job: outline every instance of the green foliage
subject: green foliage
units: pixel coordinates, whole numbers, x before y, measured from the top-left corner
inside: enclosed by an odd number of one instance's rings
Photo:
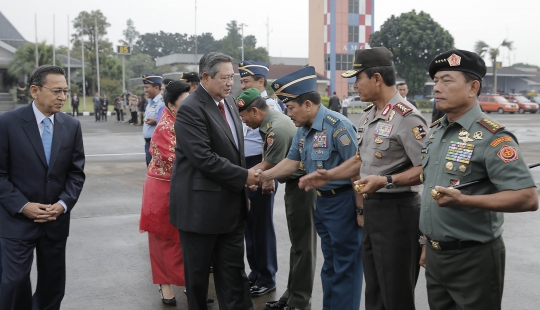
[[[424,90],[424,86],[427,78],[427,68],[431,60],[439,54],[454,47],[454,39],[451,34],[432,19],[430,15],[424,12],[418,13],[414,10],[408,13],[404,13],[397,17],[393,15],[382,25],[380,30],[372,34],[370,38],[370,43],[371,47],[384,46],[390,50],[394,56],[394,62],[396,69],[398,75],[405,79],[412,95],[417,94],[423,94]]]
[[[187,34],[173,33],[168,33],[161,31],[158,33],[146,33],[140,36],[136,44],[136,49],[138,52],[150,55],[154,60],[158,57],[164,56],[176,53],[189,53],[190,49],[190,42]]]
[[[539,70],[540,70],[540,66],[535,65],[527,63],[516,63],[511,66],[511,67],[518,68],[535,68]]]
[[[106,94],[107,95],[109,100],[111,100],[118,95],[122,95],[122,87],[121,83],[117,80],[110,79],[106,78],[102,78],[101,81],[101,90],[102,94]]]
[[[82,96],[82,94],[80,92],[80,88],[77,84],[72,81],[71,84],[71,88],[70,88],[73,95],[73,93],[77,93],[81,98]]]
[[[156,68],[155,63],[151,56],[147,54],[137,54],[128,57],[130,58],[126,58],[126,76],[133,78],[136,77],[141,77],[145,73],[153,72]]]
[[[140,34],[135,28],[134,23],[132,19],[128,19],[127,22],[127,26],[126,30],[123,31],[124,39],[119,40],[119,43],[126,45],[133,46],[133,45],[137,40],[140,36]]]
[[[433,107],[433,103],[431,100],[427,100],[421,99],[423,100],[415,100],[416,104],[417,104],[417,108],[420,110],[428,109],[432,109]]]
[[[321,102],[327,109],[329,105],[329,101],[330,97],[325,96],[321,96]]]
[[[100,64],[100,75],[101,79],[108,79],[119,80],[121,83],[122,75],[122,65],[121,60],[117,58],[119,57],[114,56],[110,56],[105,59],[105,62],[101,63]]]
[[[15,77],[24,76],[29,76],[36,67],[35,47],[35,43],[28,43],[18,48],[14,55],[14,59],[10,64],[8,70],[9,74]],[[43,42],[38,44],[38,65],[53,64],[53,49],[52,45],[47,45],[44,40]],[[56,57],[56,63],[61,66],[62,64],[58,57]]]

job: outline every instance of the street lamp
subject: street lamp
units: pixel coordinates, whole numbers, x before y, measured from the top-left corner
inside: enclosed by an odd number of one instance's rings
[[[244,23],[242,23],[238,25],[242,27],[241,39],[242,41],[241,52],[242,50],[241,60],[244,61],[244,26],[247,27],[248,25]]]

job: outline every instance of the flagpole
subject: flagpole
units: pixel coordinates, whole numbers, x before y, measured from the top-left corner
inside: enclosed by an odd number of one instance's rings
[[[68,60],[67,58],[68,65],[67,63],[68,68],[67,69],[68,89],[71,89],[71,85],[70,72],[71,71],[70,64],[70,35],[69,18],[69,14],[67,17],[67,44],[68,56],[67,54]],[[68,96],[69,102],[71,108],[71,92]]]
[[[56,61],[55,48],[55,14],[53,14],[53,65],[56,65]]]
[[[100,87],[100,83],[99,64],[99,59],[98,40],[98,36],[99,38],[97,27],[97,17],[95,17],[95,40],[96,56],[96,60],[97,68],[96,66],[97,72],[97,91],[101,96]]]
[[[36,68],[39,66],[39,60],[38,47],[37,30],[37,13],[35,13],[35,52]]]
[[[83,97],[84,111],[86,111],[86,94],[85,75],[85,66],[84,47],[85,49],[83,37],[84,35],[84,28],[83,19],[81,15],[81,26],[82,32],[80,38],[81,44],[82,58],[82,87]]]

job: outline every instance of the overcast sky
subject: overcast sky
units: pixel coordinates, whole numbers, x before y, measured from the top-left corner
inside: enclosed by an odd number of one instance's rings
[[[476,40],[483,40],[492,46],[498,45],[506,38],[514,42],[514,51],[510,53],[502,52],[504,66],[518,62],[523,62],[540,65],[540,32],[537,19],[540,15],[540,0],[436,0],[375,0],[375,31],[379,30],[382,23],[392,15],[396,15],[413,10],[426,12],[453,35],[457,48],[473,50]],[[195,0],[150,1],[136,0],[125,1],[97,0],[88,1],[70,0],[39,1],[35,0],[17,1],[5,1],[0,5],[0,10],[28,41],[35,41],[34,20],[34,13],[37,13],[38,41],[45,40],[52,45],[53,31],[53,13],[56,17],[56,45],[67,45],[67,18],[74,19],[80,11],[102,10],[111,26],[108,31],[108,39],[117,45],[129,17],[133,20],[136,28],[140,33],[164,31],[195,34]],[[217,40],[226,35],[226,23],[232,20],[247,24],[243,35],[255,35],[259,46],[267,47],[267,17],[270,25],[270,56],[293,57],[308,57],[308,0],[269,0],[264,1],[232,0],[197,0],[196,33],[211,32]]]

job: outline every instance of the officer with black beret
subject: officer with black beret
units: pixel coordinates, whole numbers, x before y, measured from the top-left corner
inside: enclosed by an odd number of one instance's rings
[[[184,72],[180,78],[180,80],[186,82],[190,85],[190,89],[189,93],[192,93],[197,87],[200,83],[200,79],[197,72]]]

